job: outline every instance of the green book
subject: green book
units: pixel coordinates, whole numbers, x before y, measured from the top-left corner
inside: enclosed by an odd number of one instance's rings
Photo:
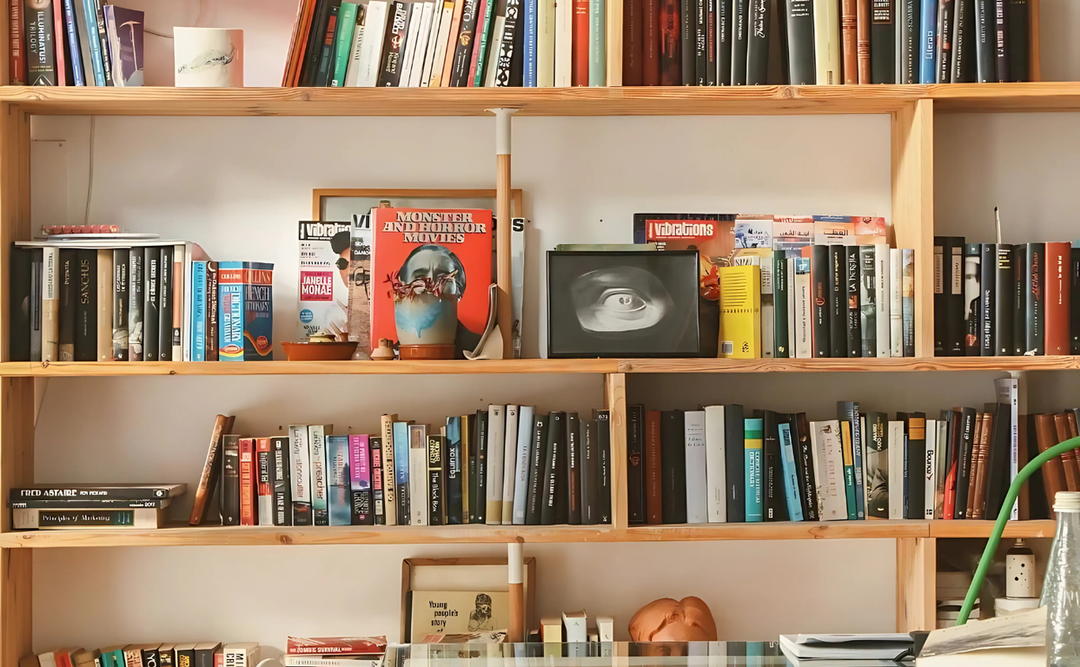
[[[847,508],[847,519],[852,520],[858,520],[854,467],[853,446],[853,436],[850,421],[840,420],[841,441],[844,467],[844,478]]]
[[[331,87],[343,87],[351,53],[351,49],[357,20],[358,4],[350,2],[342,2],[335,31],[334,42],[334,63]]]
[[[763,463],[763,432],[764,428],[763,419],[748,418],[744,420],[745,502],[745,522],[763,522],[764,496]]]
[[[492,26],[496,12],[497,0],[487,0],[485,14],[483,17],[483,24],[477,26],[478,37],[476,43],[476,47],[478,50],[477,59],[477,65],[473,85],[476,87],[483,87],[485,68],[487,57],[487,50],[491,41]]]
[[[589,46],[589,87],[602,87],[607,85],[606,76],[606,5],[605,0],[589,0],[590,23]]]
[[[786,254],[784,250],[774,250],[774,273],[773,277],[774,289],[774,358],[788,358],[792,356],[789,349],[788,282]]]

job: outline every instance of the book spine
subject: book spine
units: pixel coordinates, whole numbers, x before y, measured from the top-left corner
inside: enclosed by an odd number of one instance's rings
[[[735,0],[717,0],[716,35],[717,52],[716,57],[716,67],[717,85],[723,86],[732,84],[732,57],[733,45],[734,5]]]
[[[76,322],[74,352],[75,361],[95,361],[97,357],[97,328],[96,324],[97,310],[97,252],[92,249],[78,249],[78,259],[79,281],[76,308]],[[13,300],[12,304],[18,303]]]
[[[54,247],[46,247],[41,250],[43,254],[40,277],[42,302],[41,307],[41,361],[57,361],[59,357],[59,298],[57,281],[58,277],[59,248]]]
[[[219,500],[222,526],[235,526],[240,525],[240,455],[239,436],[224,433],[222,437],[222,463],[221,492]]]
[[[763,522],[764,501],[763,486],[763,419],[745,419],[744,444],[745,470],[745,522]]]
[[[952,53],[955,47],[953,40],[955,16],[955,0],[938,0],[937,17],[937,27],[935,49],[935,76],[936,82],[945,83],[950,82],[951,78]]]
[[[857,0],[841,0],[841,39],[842,61],[843,83],[847,85],[854,85],[859,83],[858,20]]]
[[[830,265],[829,278],[829,323],[831,352],[830,356],[834,358],[843,358],[848,357],[847,270],[846,247],[834,245],[828,247]]]
[[[957,451],[956,463],[957,467],[954,501],[954,509],[953,518],[958,519],[966,519],[967,498],[970,478],[971,464],[974,442],[976,416],[974,410],[969,408],[964,408],[961,412],[960,423],[955,440]]]
[[[329,511],[328,506],[327,483],[326,430],[323,425],[309,425],[308,430],[308,442],[310,461],[312,516],[313,524],[317,526],[329,525]]]
[[[536,414],[533,419],[533,432],[529,467],[528,488],[526,500],[526,525],[540,525],[542,516],[543,475],[546,464],[546,453],[548,434],[549,416]]]
[[[173,245],[173,316],[171,341],[172,345],[172,361],[190,360],[185,356],[184,335],[189,331],[186,325],[186,318],[191,312],[190,294],[187,290],[189,275],[185,268],[187,252],[187,247],[183,244]]]
[[[469,71],[466,81],[467,87],[479,87],[484,85],[484,72],[489,46],[494,37],[491,33],[496,11],[496,0],[479,0],[476,31],[470,60]]]
[[[566,413],[554,412],[549,415],[549,425],[546,452],[544,462],[544,474],[542,480],[542,494],[540,524],[545,525],[554,525],[556,521],[556,503],[558,495],[557,491],[561,485],[559,481],[559,472],[564,455],[561,450],[564,445]]]
[[[937,83],[935,62],[937,48],[936,43],[937,35],[937,6],[938,0],[922,0],[920,21],[921,22],[920,57],[920,76],[919,83],[926,84],[932,84]]]
[[[876,305],[876,352],[878,357],[891,357],[891,302],[889,293],[891,282],[889,254],[889,248],[887,244],[875,244],[874,249],[874,261],[875,266],[874,287],[874,301]]]
[[[663,500],[661,454],[661,423],[662,419],[660,411],[646,411],[645,417],[644,464],[646,511],[646,523],[651,524],[663,524]]]
[[[10,4],[9,9],[9,78],[12,85],[25,85],[27,81],[26,74],[26,64],[25,45],[23,31],[23,0],[9,0]]]
[[[799,479],[796,461],[796,451],[795,434],[790,422],[783,422],[778,425],[778,431],[781,456],[781,466],[783,474],[783,487],[788,519],[794,521],[804,521],[804,511],[800,496],[802,488]]]
[[[104,19],[104,0],[92,0],[93,4],[93,13],[96,21],[97,39],[100,49],[100,54],[104,79],[103,85],[108,86],[114,86],[112,75],[112,62],[113,58],[107,47],[109,42]],[[93,34],[93,27],[89,31]]]
[[[1017,82],[1030,81],[1029,53],[1030,47],[1030,21],[1028,0],[1008,0],[1007,17],[1007,22],[1009,33],[1008,53],[1009,65],[1009,81]]]
[[[349,479],[351,524],[356,525],[374,525],[374,517],[372,510],[370,456],[369,436],[363,435],[350,434],[348,438],[349,458]]]
[[[428,479],[428,444],[426,427],[409,424],[408,438],[409,442],[407,467],[408,471],[408,480],[406,484],[408,491],[408,504],[407,513],[409,517],[409,525],[415,525],[422,526],[429,525],[429,518],[428,513],[430,502],[427,485]]]
[[[644,408],[640,405],[631,405],[628,412],[627,439],[627,487],[628,519],[631,524],[645,524],[644,463]]]
[[[871,0],[856,0],[857,59],[858,73],[858,84],[868,84],[872,82],[871,58],[871,13],[870,8]]]
[[[773,351],[775,358],[788,358],[793,356],[788,346],[789,327],[787,303],[791,277],[788,275],[785,251],[781,250],[775,250],[771,259],[773,263],[773,283],[774,307],[773,311],[774,347]]]
[[[706,429],[706,413],[702,411],[689,411],[684,414],[684,458],[686,465],[686,523],[705,523],[709,521],[708,507]]]
[[[1080,247],[1072,247],[1070,253],[1070,331],[1070,353],[1074,355],[1080,354]],[[61,355],[63,358],[63,329],[61,329]],[[63,318],[60,323],[63,325]]]
[[[725,434],[726,436],[725,410],[724,406],[707,406],[705,412],[706,484],[707,482],[706,500],[707,522],[712,523],[723,523],[728,521],[727,510],[727,492],[728,482],[726,473],[727,467]]]
[[[680,410],[662,411],[661,418],[660,460],[662,479],[661,495],[662,501],[662,518],[664,524],[677,524],[686,523],[687,513],[685,439],[684,413]]]
[[[358,4],[349,2],[342,2],[333,45],[333,61],[332,74],[330,78],[331,87],[343,87],[349,63],[354,33],[357,23]]]
[[[784,497],[782,468],[782,454],[780,446],[778,425],[776,412],[765,411],[763,421],[763,453],[762,476],[764,500],[764,521],[782,521],[788,519]]]
[[[845,266],[844,283],[846,290],[846,329],[847,333],[846,348],[846,356],[856,358],[862,356],[862,336],[860,298],[861,271],[858,246],[847,246],[844,248],[845,254]]]
[[[174,289],[174,263],[173,246],[163,246],[160,251],[158,290],[159,313],[158,322],[158,361],[172,361],[172,332]]]
[[[387,525],[385,495],[383,456],[382,437],[370,437],[369,443],[371,458],[371,473],[372,511],[375,525]]]
[[[660,55],[661,47],[660,34],[661,0],[642,0],[642,85],[649,86],[660,85]]]
[[[257,525],[274,525],[273,493],[272,476],[273,472],[272,449],[270,438],[258,438],[256,443],[257,495]]]
[[[878,84],[896,84],[896,49],[895,0],[872,0],[871,12],[870,43],[871,82]]]
[[[749,32],[747,47],[747,65],[746,85],[763,85],[768,83],[768,68],[769,34],[771,3],[767,0],[750,0]]]
[[[596,412],[597,447],[598,461],[598,477],[597,490],[599,498],[599,520],[601,524],[610,524],[612,520],[612,457],[610,413],[606,409]]]
[[[459,524],[463,522],[462,508],[463,504],[462,483],[463,483],[461,417],[448,417],[446,423],[446,437],[444,455],[447,469],[446,480],[446,497],[445,504],[448,524]]]
[[[1042,243],[1029,243],[1026,247],[1026,259],[1024,280],[1025,298],[1025,341],[1023,355],[1045,355],[1045,315],[1046,301],[1045,297],[1046,255],[1046,246]]]
[[[693,33],[693,45],[694,67],[692,71],[692,85],[703,86],[708,85],[708,76],[707,72],[709,61],[707,48],[709,37],[708,21],[710,0],[692,0],[694,10],[692,27]]]
[[[403,66],[403,54],[404,44],[407,34],[410,4],[402,2],[394,2],[392,8],[393,12],[387,26],[387,36],[384,42],[381,60],[382,65],[377,83],[378,87],[399,87]],[[465,86],[468,72],[468,60],[466,54],[462,54],[463,61],[460,66],[460,72],[455,62],[455,84],[460,73],[460,86]],[[469,42],[468,55],[471,55],[471,42]],[[475,29],[475,17],[471,29]]]
[[[74,361],[75,309],[77,293],[77,254],[75,250],[67,249],[61,249],[59,255],[59,301],[58,351],[59,361]],[[111,290],[111,275],[107,283]],[[110,356],[111,360],[111,327],[110,329]]]
[[[944,286],[945,296],[945,335],[946,355],[951,356],[963,356],[965,352],[964,311],[964,263],[963,253],[964,249],[963,238],[950,237],[945,240],[945,268],[947,279]]]
[[[514,470],[514,478],[511,521],[512,525],[525,525],[526,521],[529,485],[530,469],[534,445],[533,441],[534,425],[534,410],[532,406],[521,406],[519,415]]]
[[[444,453],[445,437],[434,435],[427,438],[427,466],[428,482],[427,487],[429,504],[428,509],[428,525],[443,525],[445,513],[445,482]]]
[[[981,244],[965,244],[963,257],[964,265],[964,274],[969,277],[965,280],[964,294],[965,312],[965,337],[964,342],[965,356],[979,356],[981,351],[980,334],[980,311],[982,303],[981,287]]]
[[[877,271],[874,246],[858,246],[860,269],[859,298],[859,315],[861,331],[861,356],[865,358],[878,357],[877,323],[878,307],[876,286],[877,278]]]
[[[254,438],[239,438],[239,491],[240,501],[239,505],[240,525],[245,526],[256,526],[256,463],[254,453]]]
[[[146,249],[144,267],[143,342],[143,360],[148,361],[157,361],[159,357],[159,342],[158,327],[160,320],[160,298],[159,294],[160,278],[161,252],[159,248],[151,247]]]
[[[312,524],[311,464],[308,431],[308,427],[304,425],[289,425],[291,472],[290,473],[292,510],[292,526],[308,526]]]
[[[915,357],[915,299],[914,290],[915,282],[914,251],[910,249],[902,249],[901,259],[902,265],[902,291],[903,357]]]
[[[398,499],[398,494],[405,491],[397,488],[394,437],[394,421],[397,415],[382,415],[381,420],[381,458],[383,501],[386,525],[390,526],[399,524]],[[402,523],[407,524],[407,518],[401,517]]]
[[[588,86],[607,86],[606,67],[606,50],[606,0],[589,0],[590,11],[589,61]]]
[[[449,85],[453,87],[466,87],[473,46],[473,36],[477,29],[478,11],[478,0],[461,0],[463,7],[460,24],[460,31],[456,39],[450,74]],[[395,23],[398,17],[395,12]]]
[[[681,41],[680,20],[681,11],[678,0],[659,0],[659,85],[668,86],[682,85]]]
[[[486,444],[487,452],[485,519],[485,523],[499,526],[502,522],[502,496],[504,472],[507,405],[491,405],[488,410],[488,426]],[[573,415],[574,427],[578,418]],[[576,432],[571,435],[576,441]],[[570,454],[572,461],[574,455]]]
[[[814,245],[811,250],[812,325],[812,333],[813,353],[816,358],[831,357],[830,321],[829,310],[830,301],[829,262],[829,246],[821,245]]]
[[[36,86],[53,86],[57,85],[54,19],[52,9],[52,0],[26,0],[24,8],[24,20],[26,55],[26,84]]]
[[[191,323],[192,328],[191,339],[191,361],[205,361],[207,309],[207,286],[206,282],[207,266],[207,261],[193,261],[191,270],[192,294]]]
[[[113,250],[113,269],[114,273],[113,284],[114,289],[112,338],[113,344],[113,352],[112,357],[114,361],[128,361],[128,316],[129,298],[128,294],[129,276],[129,248]]]
[[[1071,244],[1058,242],[1045,244],[1045,314],[1045,323],[1044,352],[1048,355],[1066,355],[1070,353],[1070,276]]]
[[[994,356],[1007,356],[1012,355],[1014,347],[1013,335],[1014,327],[1014,315],[1015,309],[1014,298],[1016,291],[1014,284],[1014,272],[1012,264],[1012,245],[996,244],[994,298],[994,313],[991,335],[995,345]]]
[[[787,22],[788,51],[788,68],[791,85],[812,85],[817,83],[817,69],[815,57],[814,4],[811,0],[787,0],[783,10],[781,19]]]
[[[626,85],[641,85],[640,74],[640,60],[641,0],[631,2],[624,18],[627,28],[624,46],[624,74]],[[524,47],[524,87],[538,87],[538,41],[539,37],[538,20],[539,4],[538,0],[524,0],[523,21],[525,42]],[[636,47],[637,51],[635,60],[627,51],[634,48],[633,34],[636,27]],[[637,13],[635,21],[635,9]]]
[[[1010,63],[1008,50],[1012,48],[1012,32],[1007,20],[1006,11],[1006,4],[1008,0],[993,0],[993,9],[994,13],[993,20],[994,25],[993,30],[994,57],[995,69],[995,81],[1000,82],[1010,81]]]
[[[28,303],[30,322],[30,361],[42,362],[42,337],[41,333],[42,319],[41,313],[42,301],[42,279],[43,275],[42,262],[42,250],[34,248],[30,266],[30,297]]]
[[[852,435],[851,422],[842,418],[839,422],[840,431],[839,435],[842,452],[843,468],[844,472],[843,476],[847,511],[847,519],[854,520],[858,518],[858,509],[856,497],[856,490],[854,466],[854,453]]]
[[[679,68],[681,85],[696,85],[696,17],[699,0],[679,0],[679,24],[678,24],[680,64]]]
[[[568,504],[568,523],[572,525],[581,525],[583,516],[582,503],[581,446],[580,433],[581,424],[577,413],[569,413],[567,417],[566,462],[567,460],[566,477]]]
[[[994,18],[992,13],[994,0],[974,0],[974,32],[976,75],[976,82],[980,83],[993,82],[996,78],[993,28]]]
[[[475,437],[472,442],[474,454],[470,476],[474,484],[470,490],[471,507],[470,522],[482,524],[486,523],[487,479],[489,462],[488,451],[489,411],[477,411],[475,422]],[[565,438],[565,412],[563,414],[557,429],[552,428],[560,439]],[[560,447],[556,447],[559,457],[565,456]],[[550,499],[554,510],[556,495],[552,495]],[[552,474],[557,478],[559,470],[557,467]]]
[[[341,9],[340,2],[332,2],[328,8],[329,14],[327,18],[326,29],[318,45],[319,60],[314,83],[314,87],[329,87],[332,79],[334,60],[334,40],[337,32]]]
[[[128,288],[128,361],[143,361],[142,337],[143,331],[143,310],[144,300],[143,296],[144,280],[144,261],[145,255],[144,248],[131,248],[129,255]]]
[[[219,361],[219,347],[221,314],[218,263],[210,260],[206,264],[206,297],[205,316],[206,324],[205,349],[203,355],[205,361]]]
[[[980,265],[980,296],[978,324],[979,354],[983,356],[994,356],[996,349],[996,342],[992,334],[996,328],[995,315],[995,288],[997,269],[997,244],[981,244]]]
[[[1026,300],[1025,275],[1027,268],[1027,248],[1025,244],[1018,244],[1013,247],[1012,263],[1013,269],[1013,287],[1014,291],[1013,302],[1014,307],[1013,318],[1013,355],[1018,356],[1023,355],[1026,343]]]

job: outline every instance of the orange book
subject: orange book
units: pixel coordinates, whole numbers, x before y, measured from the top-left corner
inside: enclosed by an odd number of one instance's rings
[[[294,23],[282,85],[284,87],[298,87],[301,66],[306,50],[311,23],[316,3],[315,0],[301,0],[299,4],[296,18]]]
[[[1067,487],[1067,491],[1080,491],[1080,462],[1077,458],[1077,450],[1071,450],[1061,455]],[[1070,438],[1069,417],[1072,413],[1053,414],[1057,443],[1064,442]]]
[[[841,29],[842,63],[843,83],[849,85],[859,84],[858,44],[858,14],[856,6],[857,0],[841,0]]]
[[[984,413],[980,428],[980,446],[978,454],[978,473],[975,478],[974,495],[974,502],[968,517],[972,519],[983,519],[985,510],[986,494],[989,472],[989,451],[993,429],[994,416],[990,413]]]
[[[984,413],[975,413],[975,423],[972,436],[972,447],[968,480],[964,518],[972,519],[975,505],[975,495],[977,480],[981,470],[981,457],[983,425],[985,418]]]
[[[1068,490],[1065,476],[1063,463],[1061,457],[1056,457],[1044,464],[1040,470],[1043,477],[1043,484],[1051,518],[1056,518],[1053,506],[1055,497],[1058,492]],[[1045,452],[1058,443],[1054,421],[1054,416],[1050,414],[1040,414],[1035,416],[1037,446],[1040,452]]]
[[[443,69],[439,84],[442,88],[451,86],[451,76],[453,69],[454,53],[458,42],[464,5],[466,0],[456,0],[450,28],[446,53]]]
[[[646,523],[651,524],[662,524],[662,486],[661,463],[661,440],[660,436],[661,416],[661,411],[645,411],[644,466],[645,493],[646,499]]]
[[[870,10],[870,0],[857,0],[857,52],[858,84],[871,84],[870,42],[870,27],[871,23]]]
[[[234,416],[217,415],[215,421],[210,440],[209,448],[195,496],[192,511],[189,522],[192,525],[199,525],[202,521],[211,497],[218,484],[220,469],[221,435],[232,430]]]
[[[573,0],[572,54],[572,86],[589,86],[589,49],[590,17],[589,0]]]
[[[241,438],[239,442],[240,520],[240,526],[256,526],[256,512],[255,508],[257,493],[257,478],[255,458],[255,438]]]

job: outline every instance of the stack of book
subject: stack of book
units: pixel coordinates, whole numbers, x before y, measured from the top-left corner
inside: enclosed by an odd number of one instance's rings
[[[104,3],[100,0],[37,0],[33,2],[10,2],[9,61],[11,83],[17,85],[54,86],[111,86],[126,87],[143,85],[143,12]]]
[[[162,527],[167,521],[169,508],[173,500],[186,493],[186,484],[150,485],[57,485],[10,489],[9,506],[12,510],[12,524],[15,530],[103,527],[107,528],[126,527],[138,529]]]
[[[558,5],[552,0],[419,0],[411,1],[371,0],[365,4],[336,0],[301,0],[289,49],[282,86],[289,87],[357,86],[362,87],[555,87],[607,85],[606,16],[605,0],[577,0]]]
[[[875,84],[919,84],[1030,81],[1030,11],[1027,2],[998,0],[788,0],[776,3],[754,0],[629,0],[624,6],[623,85],[748,85],[778,83],[802,85]],[[782,81],[769,80],[770,39],[780,41]]]
[[[555,412],[540,415],[533,406],[493,405],[474,414],[449,417],[437,428],[400,420],[396,414],[382,416],[380,434],[334,435],[331,425],[290,425],[288,437],[245,437],[231,433],[233,418],[218,414],[191,517],[193,526],[202,522],[212,495],[219,492],[222,525],[430,525],[475,524],[510,525],[599,524],[611,522],[610,431],[608,411],[596,411],[592,418],[580,418],[577,413]]]
[[[255,643],[234,643],[204,642],[195,644],[167,644],[121,645],[92,650],[77,648],[67,648],[25,657],[20,660],[19,667],[224,667],[255,667],[259,662],[260,646]]]
[[[1017,244],[991,243],[965,243],[964,237],[935,237],[934,320],[935,352],[938,356],[1019,356],[1080,354],[1080,243],[1058,242]]]
[[[981,412],[971,408],[942,409],[939,419],[927,419],[924,412],[898,413],[893,421],[883,412],[861,411],[858,402],[838,402],[835,418],[811,422],[806,414],[746,410],[742,405],[713,405],[697,411],[648,411],[639,405],[631,406],[628,417],[628,501],[630,522],[654,524],[881,519],[962,519],[997,518],[1008,487],[1029,455],[1015,428],[1023,419],[1017,410],[1017,386],[1014,378],[995,381],[999,402],[986,405]],[[1070,415],[1036,417],[1041,426],[1039,451],[1048,448],[1077,429]],[[1065,456],[1064,466],[1080,485],[1080,469]],[[1059,490],[1053,469],[1047,473],[1047,492]],[[1014,515],[1029,501],[1023,500]]]
[[[291,636],[287,638],[286,652],[283,658],[284,667],[380,667],[386,648],[386,637],[326,637],[308,638]]]
[[[210,262],[198,244],[176,241],[98,242],[33,241],[16,243],[11,255],[10,361],[146,361],[259,360],[272,358],[272,264],[252,262]]]

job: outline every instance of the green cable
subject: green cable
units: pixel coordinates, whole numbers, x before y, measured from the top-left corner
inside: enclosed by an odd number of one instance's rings
[[[1069,451],[1080,448],[1080,437],[1075,437],[1053,446],[1028,463],[1016,476],[1009,488],[995,524],[977,568],[957,620],[957,626],[966,624],[1001,539],[1003,532],[1010,517],[1012,509],[1023,483],[1046,462]]]

